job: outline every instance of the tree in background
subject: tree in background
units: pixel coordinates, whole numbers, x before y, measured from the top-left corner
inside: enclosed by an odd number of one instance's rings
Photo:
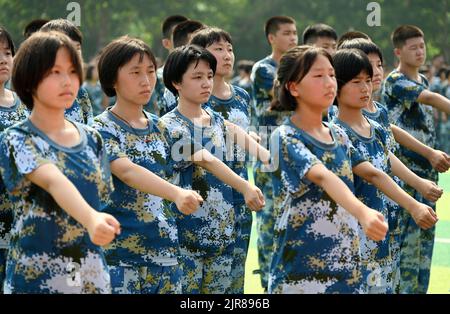
[[[181,14],[213,26],[217,26],[230,32],[238,52],[236,59],[246,59],[257,60],[270,53],[264,36],[263,25],[268,18],[275,15],[289,15],[296,19],[300,34],[307,25],[322,22],[333,26],[339,34],[351,30],[359,30],[368,34],[382,49],[388,64],[393,64],[394,58],[390,41],[390,35],[394,28],[401,24],[415,24],[424,30],[427,40],[429,58],[442,52],[448,62],[450,58],[450,0],[407,0],[397,1],[381,0],[375,1],[381,6],[381,26],[370,27],[367,23],[367,17],[371,12],[367,10],[367,4],[373,1],[349,0],[331,0],[299,1],[277,0],[186,0],[182,1],[110,0],[79,0],[81,11],[81,29],[85,38],[83,46],[85,60],[89,60],[112,39],[124,34],[129,34],[141,38],[151,46],[156,55],[164,58],[166,52],[161,46],[161,23],[166,16],[174,14]],[[54,0],[30,0],[16,1],[0,0],[0,23],[9,30],[18,45],[23,39],[22,35],[23,27],[31,20],[37,18],[66,18],[71,12],[66,9],[70,1]]]

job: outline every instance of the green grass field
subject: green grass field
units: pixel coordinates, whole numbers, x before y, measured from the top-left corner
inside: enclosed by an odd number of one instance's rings
[[[450,171],[445,174],[439,176],[439,184],[444,190],[444,194],[437,204],[437,212],[439,220],[436,226],[436,236],[431,273],[430,285],[428,293],[435,294],[450,294]],[[254,275],[253,270],[258,269],[257,251],[256,242],[257,236],[255,218],[254,220],[246,266],[245,285],[245,294],[255,294],[264,293],[260,283],[259,275]]]

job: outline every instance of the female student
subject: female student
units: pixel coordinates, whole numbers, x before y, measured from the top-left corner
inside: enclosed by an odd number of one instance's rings
[[[25,105],[24,106],[16,94],[5,87],[6,83],[11,79],[11,75],[15,50],[14,44],[9,33],[2,27],[0,27],[0,133],[8,127],[16,123],[25,119],[28,115],[28,111]],[[9,245],[10,231],[13,218],[13,213],[12,204],[9,199],[3,182],[0,177],[0,294],[3,290],[3,283],[5,276],[5,271],[7,251]]]
[[[236,142],[243,145],[251,153],[268,162],[269,156],[268,151],[259,146],[245,131],[230,122],[224,121],[221,116],[208,108],[201,108],[207,102],[211,94],[217,61],[209,51],[196,45],[189,45],[175,49],[169,56],[164,67],[164,83],[173,94],[179,96],[178,106],[161,118],[161,126],[165,131],[170,144],[175,165],[174,182],[181,187],[198,190],[204,201],[198,211],[189,216],[176,215],[179,229],[181,252],[181,261],[184,272],[183,293],[225,293],[230,291],[233,254],[236,237],[232,187],[242,194],[248,207],[253,210],[260,210],[264,204],[264,199],[260,190],[252,185],[228,168],[227,147],[225,138],[237,138]]]
[[[12,83],[21,100],[31,111],[29,118],[5,130],[1,138],[0,171],[15,210],[6,270],[5,293],[110,293],[110,278],[100,245],[107,245],[120,231],[120,225],[114,217],[100,212],[108,199],[111,188],[111,179],[101,136],[98,132],[82,124],[68,121],[64,117],[64,111],[72,105],[82,80],[81,59],[67,36],[56,32],[34,34],[22,44],[15,58],[12,76]]]
[[[216,58],[217,64],[217,68],[214,77],[212,93],[205,107],[209,108],[217,113],[224,119],[239,126],[244,130],[248,132],[250,124],[250,97],[246,91],[240,87],[229,84],[227,80],[233,73],[234,62],[235,60],[231,36],[228,32],[218,28],[206,28],[196,32],[191,39],[190,43],[195,44],[207,49]],[[243,195],[234,190],[233,193],[233,206],[236,212],[236,239],[232,269],[232,280],[230,293],[237,294],[244,294],[244,289],[245,267],[252,223],[252,212],[246,207]],[[232,160],[230,166],[233,171],[245,180],[248,180],[248,174],[245,150],[236,144],[233,148]]]
[[[380,91],[382,81],[384,76],[383,63],[383,57],[381,51],[376,44],[366,39],[357,38],[342,42],[342,49],[358,49],[364,52],[367,56],[372,66],[373,73],[372,82],[373,91],[371,101],[368,102],[367,107],[362,109],[363,115],[367,118],[375,121],[385,128],[390,136],[389,142],[391,145],[390,151],[394,156],[398,148],[397,143],[410,149],[428,159],[435,169],[441,172],[446,172],[450,164],[450,159],[446,153],[428,147],[404,130],[390,123],[386,107],[382,104],[373,100],[374,95]],[[389,227],[390,241],[389,246],[391,253],[393,266],[392,273],[393,291],[397,293],[399,284],[399,275],[401,229],[403,224],[399,224],[399,219],[408,220],[411,214],[402,209],[394,202],[390,199],[386,197],[389,215]],[[436,202],[442,194],[441,189],[433,182],[419,177],[410,171],[407,167],[402,167],[402,163],[396,161],[396,164],[404,169],[398,175],[409,185],[422,194],[424,198],[432,202]],[[404,183],[395,176],[393,178],[402,188]]]
[[[362,155],[376,168],[386,174],[391,172],[391,163],[393,173],[420,187],[431,190],[437,189],[431,193],[443,193],[430,181],[424,180],[416,176],[415,181],[409,180],[410,173],[390,151],[392,146],[389,130],[378,123],[364,116],[363,111],[371,99],[373,70],[369,59],[362,51],[355,49],[341,49],[333,58],[338,86],[338,92],[337,101],[340,114],[333,121],[346,132],[355,148]],[[392,284],[393,263],[391,251],[389,247],[389,238],[377,243],[368,240],[360,230],[361,244],[361,251],[366,277],[365,284],[369,293],[392,293],[393,283]],[[366,204],[382,213],[387,221],[389,216],[396,213],[389,212],[389,207],[382,191],[385,192],[384,185],[376,187],[358,176],[355,176],[355,195]],[[418,224],[425,228],[432,227],[422,221],[428,219],[433,220],[434,213],[427,208],[417,206],[407,194],[400,190],[405,200],[409,199],[407,208]],[[396,195],[394,201],[401,202],[402,200]]]
[[[335,125],[327,125],[322,122],[322,112],[327,109],[335,98],[337,86],[331,57],[325,50],[304,46],[292,49],[297,53],[296,57],[282,59],[278,73],[280,103],[273,103],[272,110],[290,110],[294,112],[287,124],[280,127],[277,133],[280,149],[278,150],[283,182],[288,193],[283,212],[277,223],[274,256],[272,260],[270,282],[270,291],[280,293],[355,293],[364,292],[363,277],[361,263],[359,232],[356,217],[369,238],[376,241],[383,240],[388,228],[381,213],[369,210],[345,188],[331,189],[322,189],[323,182],[314,176],[316,162],[308,155],[309,151],[353,191],[353,172],[376,186],[385,185],[390,197],[401,191],[388,177],[374,167],[356,150],[343,130]],[[366,222],[374,223],[375,230],[371,232]],[[345,205],[338,197],[342,197],[346,190]],[[413,203],[417,208],[425,205]],[[340,202],[344,208],[338,205],[334,200]]]
[[[143,106],[148,102],[156,84],[156,60],[149,47],[141,40],[125,36],[112,42],[104,48],[99,60],[99,75],[102,88],[108,97],[116,97],[116,103],[94,119],[93,128],[99,131],[104,140],[109,161],[115,189],[111,196],[111,201],[105,211],[115,216],[121,222],[122,232],[106,249],[105,256],[110,269],[113,293],[181,293],[182,272],[177,260],[179,252],[178,231],[173,213],[167,200],[174,202],[181,214],[189,214],[196,210],[202,199],[196,192],[185,190],[167,182],[170,177],[171,164],[170,157],[171,152],[167,142],[157,127],[158,117],[143,110]]]

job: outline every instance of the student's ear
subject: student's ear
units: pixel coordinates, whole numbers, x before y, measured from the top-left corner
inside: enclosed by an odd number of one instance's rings
[[[401,49],[399,48],[394,48],[394,54],[397,58],[400,57],[401,51]]]
[[[267,37],[270,44],[272,45],[274,40],[274,37],[276,37],[272,34],[268,34],[268,37]]]
[[[181,84],[180,83],[172,82],[172,85],[178,92],[181,88]]]
[[[162,40],[162,44],[165,49],[170,50],[172,48],[171,41],[170,39],[165,38],[163,39]]]
[[[297,83],[293,82],[288,82],[285,86],[294,98],[299,96],[298,87]]]

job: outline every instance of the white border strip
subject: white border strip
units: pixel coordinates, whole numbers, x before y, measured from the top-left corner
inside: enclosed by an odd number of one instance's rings
[[[439,243],[450,244],[450,239],[448,238],[435,238],[435,242]]]

